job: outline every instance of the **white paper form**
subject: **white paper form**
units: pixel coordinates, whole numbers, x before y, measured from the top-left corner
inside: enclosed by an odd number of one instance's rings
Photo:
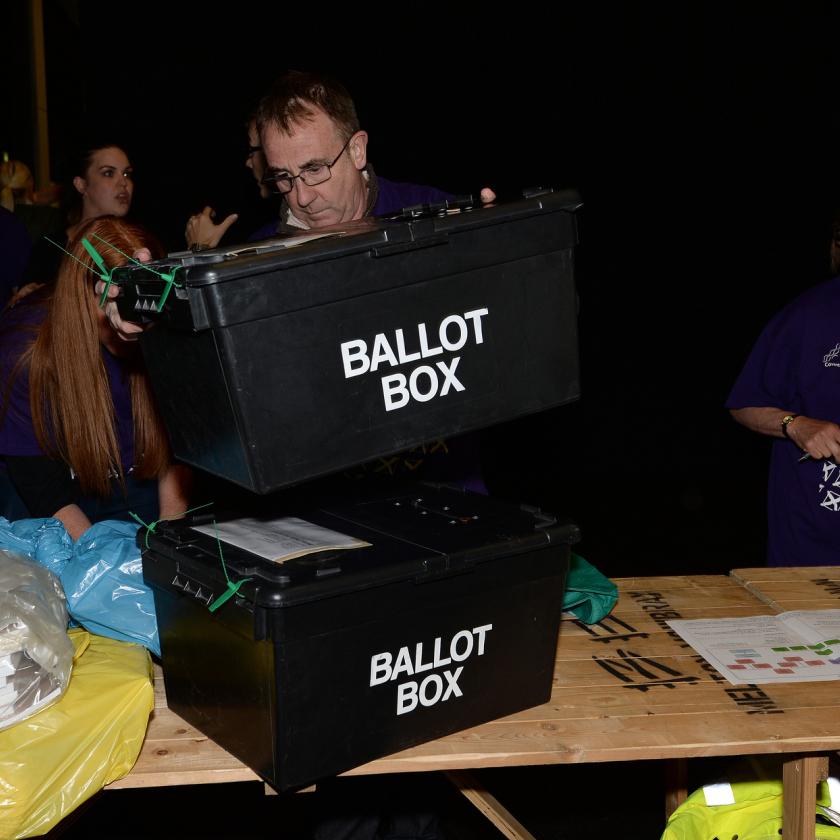
[[[218,538],[223,542],[243,549],[273,562],[277,563],[325,550],[361,548],[371,546],[368,542],[322,527],[296,517],[282,517],[269,520],[247,517],[232,521],[191,527],[196,531]]]
[[[309,231],[303,231],[299,234],[280,237],[243,245],[233,249],[221,249],[226,256],[238,256],[244,254],[261,253],[292,248],[318,239],[343,236],[346,232],[342,230],[332,230],[327,232]]]
[[[720,619],[678,620],[667,621],[668,625],[733,684],[754,684],[840,680],[840,610],[801,610],[766,616]]]

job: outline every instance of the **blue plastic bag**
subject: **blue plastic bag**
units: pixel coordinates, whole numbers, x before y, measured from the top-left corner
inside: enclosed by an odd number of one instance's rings
[[[105,520],[92,525],[75,543],[73,559],[65,567],[60,576],[64,588],[71,614],[85,629],[103,636],[142,644],[159,657],[160,651],[153,594],[143,580],[141,554],[135,540],[138,526],[127,521]]]
[[[108,520],[94,524],[74,544],[61,522],[55,519],[26,519],[11,523],[0,516],[0,548],[25,553],[58,576],[64,589],[69,613],[72,619],[93,633],[115,639],[140,643],[160,657],[160,649],[153,595],[143,579],[141,555],[135,540],[138,526],[131,522]]]
[[[41,565],[46,567],[60,578],[65,565],[70,561],[74,552],[74,543],[61,522],[55,518],[24,519],[12,522],[0,516],[0,549],[14,551],[28,555]]]

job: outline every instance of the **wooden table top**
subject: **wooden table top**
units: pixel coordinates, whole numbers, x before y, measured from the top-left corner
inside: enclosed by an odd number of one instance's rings
[[[616,580],[621,596],[612,614],[598,625],[587,626],[571,618],[562,620],[552,696],[549,703],[382,758],[349,772],[359,774],[550,764],[789,752],[824,752],[840,749],[840,694],[834,681],[774,686],[731,686],[666,626],[666,620],[770,614],[781,609],[834,606],[840,597],[840,569],[770,570],[737,570],[737,574],[626,578]],[[156,705],[142,752],[131,774],[108,787],[115,788],[253,780],[259,777],[168,709],[158,670],[156,682]],[[825,603],[814,603],[814,592],[825,592]],[[831,586],[824,583],[833,573],[839,577]]]
[[[763,601],[778,611],[813,609],[840,609],[840,566],[825,566],[820,567],[788,568],[755,568],[735,569],[730,573],[731,577]]]

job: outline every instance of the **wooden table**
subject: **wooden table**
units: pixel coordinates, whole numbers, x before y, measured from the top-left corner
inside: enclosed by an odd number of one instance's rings
[[[814,799],[817,778],[825,772],[826,754],[840,749],[840,692],[832,682],[777,686],[732,686],[667,627],[667,619],[758,615],[793,608],[795,593],[801,592],[800,607],[826,606],[811,600],[814,587],[826,592],[826,602],[840,607],[840,579],[833,592],[812,580],[828,579],[828,570],[788,570],[788,577],[775,577],[765,570],[739,570],[731,576],[711,575],[619,579],[620,600],[612,615],[596,626],[587,626],[571,619],[562,621],[552,697],[546,704],[382,758],[352,770],[349,774],[364,774],[442,770],[510,837],[527,837],[529,833],[463,770],[526,765],[666,759],[672,762],[672,784],[668,794],[668,811],[684,799],[685,760],[696,757],[780,753],[792,755],[785,763],[785,838],[791,840],[814,836]],[[157,701],[143,749],[132,772],[109,788],[256,780],[257,776],[167,708],[159,679]],[[801,589],[790,589],[789,580],[796,580]]]

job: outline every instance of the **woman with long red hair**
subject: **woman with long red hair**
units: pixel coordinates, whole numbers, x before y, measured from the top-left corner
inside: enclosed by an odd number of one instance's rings
[[[4,313],[0,325],[0,382],[4,383],[0,413],[0,451],[11,481],[32,517],[54,516],[63,522],[74,540],[94,521],[138,515],[146,522],[178,515],[186,509],[189,469],[172,463],[170,450],[137,345],[118,336],[99,307],[94,287],[100,273],[81,241],[86,237],[110,268],[127,260],[124,256],[146,248],[157,250],[150,236],[141,227],[107,215],[82,225],[60,267],[56,283],[32,293]]]

